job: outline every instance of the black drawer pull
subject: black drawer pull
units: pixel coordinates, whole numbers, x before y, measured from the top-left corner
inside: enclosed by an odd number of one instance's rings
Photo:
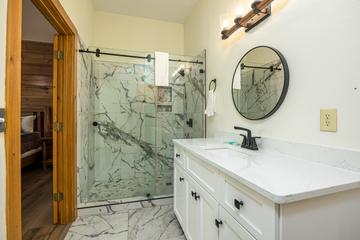
[[[220,226],[221,225],[224,223],[220,220],[216,219],[215,220],[215,224],[218,229]]]
[[[176,158],[179,158],[181,155],[177,153],[176,156]]]
[[[192,197],[196,196],[196,192],[192,191],[191,190],[191,195]]]
[[[201,199],[200,198],[200,196],[196,194],[198,193],[195,193],[195,198],[194,196],[195,200]]]
[[[182,178],[181,176],[179,179],[180,182],[183,182],[184,180],[183,176]]]
[[[239,209],[244,206],[244,202],[240,200],[240,201],[236,199],[234,199],[234,205],[237,209],[241,210]]]

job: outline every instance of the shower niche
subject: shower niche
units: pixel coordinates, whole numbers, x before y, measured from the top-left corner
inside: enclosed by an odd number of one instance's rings
[[[170,55],[169,72],[169,86],[163,87],[155,86],[154,53],[131,52],[107,49],[101,49],[102,54],[96,54],[85,52],[80,54],[91,55],[90,100],[90,107],[92,113],[89,118],[89,136],[88,145],[89,157],[83,166],[87,166],[86,171],[80,171],[87,176],[80,176],[79,180],[84,179],[85,183],[80,184],[80,203],[93,203],[105,201],[114,201],[127,202],[173,196],[173,139],[188,138],[200,138],[205,136],[205,90],[206,80],[205,61],[206,56],[205,51],[194,57]]]

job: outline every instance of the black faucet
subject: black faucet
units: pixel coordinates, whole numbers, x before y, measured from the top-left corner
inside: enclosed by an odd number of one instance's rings
[[[253,150],[258,150],[258,147],[256,141],[257,138],[261,138],[259,137],[253,137],[252,134],[251,130],[244,128],[236,126],[234,126],[234,129],[237,130],[242,130],[247,132],[247,135],[241,134],[239,134],[243,137],[243,141],[241,147],[246,149]]]

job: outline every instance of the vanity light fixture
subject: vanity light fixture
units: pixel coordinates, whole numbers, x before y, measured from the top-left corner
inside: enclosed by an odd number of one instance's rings
[[[228,20],[223,21],[223,29],[221,33],[222,35],[222,40],[225,40],[231,36],[234,32],[243,27],[245,28],[245,32],[248,32],[271,15],[271,3],[275,0],[255,0],[250,7],[253,9],[244,16],[243,15],[243,8],[239,5],[236,9],[236,17],[234,20],[235,24],[231,27],[229,27]]]

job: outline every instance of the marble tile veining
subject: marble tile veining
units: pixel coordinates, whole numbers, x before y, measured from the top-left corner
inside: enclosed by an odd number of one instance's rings
[[[72,225],[65,239],[66,240],[91,239],[110,240],[114,239],[125,240],[186,240],[183,232],[177,220],[173,211],[172,198],[168,199],[163,199],[152,201],[147,201],[92,208],[84,209],[79,209],[79,217]]]
[[[169,75],[169,87],[158,87],[154,85],[154,63],[145,63],[141,60],[133,60],[117,58],[107,62],[101,58],[94,58],[91,62],[91,67],[86,67],[85,61],[82,61],[85,70],[91,68],[90,84],[83,86],[90,86],[91,96],[91,107],[82,107],[94,111],[91,117],[82,116],[88,127],[89,136],[78,134],[88,140],[83,148],[90,148],[91,156],[82,155],[83,163],[79,169],[81,182],[79,192],[84,203],[142,197],[171,195],[173,190],[173,144],[171,140],[188,137],[204,137],[205,76],[202,65],[189,63],[187,75]],[[181,63],[170,62],[170,73],[180,68]],[[185,124],[192,118],[193,125]],[[94,127],[91,122],[97,123]],[[204,58],[200,55],[199,60]]]
[[[92,171],[94,163],[94,156],[91,151],[94,147],[94,132],[91,127],[91,124],[93,120],[94,104],[94,97],[92,89],[94,89],[92,71],[93,71],[92,56],[89,54],[79,52],[77,55],[78,76],[77,101],[77,116],[78,120],[77,135],[77,180],[77,186],[78,204],[87,200],[89,185],[93,181],[94,177],[93,171]],[[78,49],[87,49],[84,43],[79,38]]]
[[[177,238],[183,236],[183,233],[179,225],[173,212],[173,206],[162,206],[130,210],[129,213],[129,223],[128,240],[164,240]]]

